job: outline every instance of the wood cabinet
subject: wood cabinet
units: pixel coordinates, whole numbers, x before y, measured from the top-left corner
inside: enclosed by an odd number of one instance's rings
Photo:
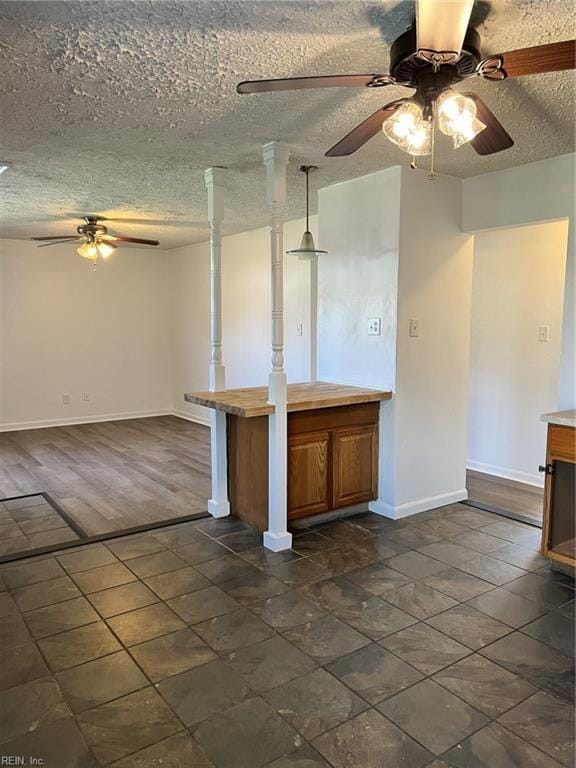
[[[297,519],[368,501],[377,497],[378,467],[378,428],[379,402],[293,412],[288,414],[287,489],[288,519]],[[268,417],[264,416],[246,418],[228,414],[228,463],[229,495],[232,514],[261,530],[266,530],[268,510]]]
[[[296,518],[353,505],[376,498],[377,494],[378,417],[379,407],[376,402],[354,406],[344,406],[289,414],[288,421],[289,444],[288,459],[288,518]]]
[[[377,425],[369,425],[334,429],[329,431],[291,435],[288,441],[288,517],[294,519],[353,505],[377,498]]]
[[[542,539],[542,554],[555,561],[572,566],[576,566],[576,522],[575,518],[576,498],[576,428],[550,423],[548,427],[545,488]]]
[[[302,517],[327,511],[330,507],[330,475],[329,460],[330,436],[328,432],[307,434],[291,436],[288,440],[288,509],[289,518]]]
[[[377,425],[362,426],[335,430],[332,435],[333,445],[333,487],[332,508],[336,509],[374,499],[377,494]]]

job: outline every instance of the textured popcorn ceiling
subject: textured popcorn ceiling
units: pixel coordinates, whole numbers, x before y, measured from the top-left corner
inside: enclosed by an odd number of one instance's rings
[[[288,180],[287,218],[303,216],[302,176],[296,169],[304,161],[321,167],[311,179],[313,186],[323,186],[408,161],[408,157],[379,135],[350,158],[328,159],[322,154],[361,120],[384,103],[411,92],[404,89],[332,90],[239,97],[234,88],[241,79],[335,73],[387,71],[390,43],[409,26],[415,9],[412,2],[354,2],[247,0],[238,2],[105,1],[91,2],[1,2],[0,161],[10,161],[12,169],[0,177],[0,224],[3,238],[67,233],[81,213],[101,213],[113,218],[146,222],[118,222],[111,226],[125,234],[157,237],[165,248],[206,239],[206,204],[202,170],[213,164],[229,167],[226,232],[234,232],[266,224],[261,144],[272,139],[286,141],[292,150]],[[468,81],[485,99],[515,139],[515,148],[490,158],[479,158],[468,145],[454,152],[448,140],[439,141],[438,169],[462,178],[570,152],[574,147],[574,73],[558,73],[498,83]],[[477,3],[475,15],[486,53],[574,37],[573,0],[496,0],[492,3]]]

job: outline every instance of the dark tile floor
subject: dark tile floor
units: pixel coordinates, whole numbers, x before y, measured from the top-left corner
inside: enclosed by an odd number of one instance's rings
[[[0,556],[8,556],[54,545],[58,545],[78,539],[78,535],[54,506],[41,493],[24,497],[4,500],[0,500]]]
[[[441,768],[553,768],[574,766],[573,696],[574,582],[553,571],[538,553],[538,535],[530,528],[458,504],[395,522],[368,514],[294,533],[293,551],[275,554],[262,549],[259,536],[235,520],[202,520],[0,567],[0,640],[4,652],[0,678],[0,755],[42,758],[45,768],[202,768]]]

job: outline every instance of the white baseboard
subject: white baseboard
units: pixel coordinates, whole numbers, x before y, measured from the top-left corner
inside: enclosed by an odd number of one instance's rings
[[[205,426],[210,426],[209,418],[199,415],[195,415],[169,408],[166,409],[117,413],[42,420],[36,420],[8,423],[0,423],[0,432],[8,432],[47,428],[68,426],[143,418],[147,418],[170,415]]]
[[[467,469],[472,470],[506,479],[507,479],[542,488],[544,485],[544,477],[535,473],[528,473],[504,467],[477,462],[473,460],[467,460]]]
[[[369,510],[374,513],[392,519],[399,519],[413,515],[422,512],[463,501],[468,499],[468,493],[466,489],[462,489],[457,491],[430,497],[407,503],[396,506],[391,505],[381,500],[376,500],[369,503]]]
[[[46,428],[77,425],[112,421],[116,421],[172,415],[173,413],[171,408],[157,410],[128,412],[63,418],[56,419],[28,421],[12,423],[0,423],[0,432],[7,432]]]
[[[202,415],[192,414],[182,411],[177,410],[173,410],[170,415],[172,415],[185,420],[205,426],[210,427],[210,418]]]

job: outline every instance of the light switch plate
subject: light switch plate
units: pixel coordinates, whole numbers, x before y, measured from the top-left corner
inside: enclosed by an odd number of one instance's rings
[[[368,335],[381,335],[381,318],[369,318],[368,321]]]
[[[541,342],[548,342],[549,340],[549,326],[545,325],[541,325],[543,326],[539,326],[538,333],[538,340]]]
[[[413,338],[419,337],[419,319],[411,318],[409,322],[409,336]]]

